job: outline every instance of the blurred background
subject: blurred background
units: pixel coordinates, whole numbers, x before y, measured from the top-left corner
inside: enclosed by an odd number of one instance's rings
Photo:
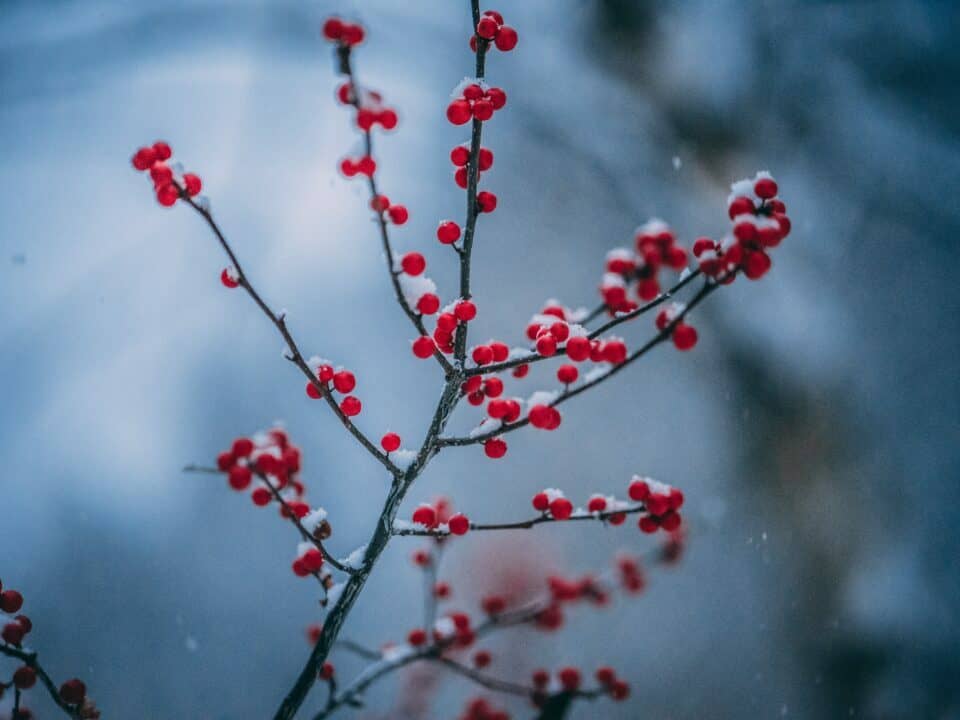
[[[655,214],[672,223],[683,243],[725,231],[728,183],[765,168],[774,172],[793,220],[793,233],[774,254],[774,270],[759,283],[736,282],[695,313],[701,344],[690,354],[664,347],[596,391],[566,405],[560,431],[513,433],[507,458],[493,463],[476,447],[449,451],[434,461],[404,508],[444,492],[476,520],[526,518],[534,491],[556,485],[581,502],[591,491],[622,491],[631,473],[649,474],[687,491],[690,546],[680,566],[652,574],[644,597],[575,611],[562,634],[523,632],[491,641],[497,674],[520,677],[538,666],[614,664],[634,687],[630,703],[578,705],[573,718],[960,718],[960,531],[954,519],[960,494],[959,294],[954,277],[960,218],[960,54],[956,3],[687,0],[529,0],[498,7],[521,34],[517,50],[489,57],[488,75],[511,99],[484,132],[497,164],[483,182],[501,198],[497,212],[481,220],[475,255],[476,336],[520,343],[527,318],[549,297],[592,307],[605,250],[629,243],[635,226]],[[303,449],[308,498],[331,511],[334,550],[344,556],[368,538],[388,480],[323,407],[309,401],[272,328],[245,297],[220,287],[221,253],[200,220],[186,208],[162,209],[128,161],[135,147],[162,137],[203,181],[214,211],[267,301],[286,310],[302,348],[353,368],[364,407],[358,423],[373,436],[393,428],[412,446],[421,438],[442,382],[433,364],[412,358],[410,329],[393,302],[362,186],[335,173],[337,160],[360,147],[347,113],[333,102],[334,64],[317,28],[328,13],[353,14],[369,28],[356,69],[402,113],[399,130],[377,139],[382,189],[411,208],[411,221],[394,233],[398,248],[423,250],[445,299],[454,294],[456,266],[433,238],[438,219],[462,216],[462,192],[452,182],[448,151],[468,136],[443,118],[448,93],[470,70],[468,3],[168,0],[164,3],[8,0],[0,4],[0,455],[0,578],[24,592],[41,658],[56,677],[83,676],[107,718],[261,718],[270,715],[307,657],[303,627],[321,619],[316,586],[291,575],[294,533],[215,478],[182,474],[185,463],[209,463],[233,438],[282,421]],[[652,544],[631,525],[558,527],[460,540],[445,555],[442,575],[454,585],[453,607],[470,607],[498,579],[601,568],[619,550],[641,552]],[[345,635],[374,646],[404,636],[421,618],[421,580],[408,561],[415,539],[393,542],[350,619]],[[420,670],[378,684],[358,718],[454,718],[469,687],[457,678]],[[57,716],[41,691],[26,696],[39,718]],[[552,382],[543,372],[525,380],[520,395]],[[352,657],[335,657],[345,679],[361,667]],[[478,412],[466,407],[454,427],[471,428]],[[650,333],[645,319],[627,331],[632,343]],[[520,718],[531,714],[522,704],[502,700]],[[318,688],[302,716],[324,703]]]

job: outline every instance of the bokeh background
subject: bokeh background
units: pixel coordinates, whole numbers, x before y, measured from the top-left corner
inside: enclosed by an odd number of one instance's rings
[[[525,517],[534,490],[559,485],[575,496],[621,487],[637,471],[685,488],[692,542],[681,566],[652,575],[649,593],[599,612],[583,608],[560,636],[527,632],[490,643],[505,677],[543,665],[614,663],[634,685],[631,703],[578,706],[574,718],[960,718],[960,531],[957,243],[960,226],[959,12],[955,3],[690,0],[530,0],[499,7],[522,36],[516,52],[491,56],[487,73],[511,98],[484,133],[498,160],[485,183],[501,197],[498,212],[482,219],[475,256],[476,336],[520,341],[526,319],[547,297],[592,306],[603,254],[654,213],[670,221],[683,240],[724,231],[727,184],[766,167],[778,178],[795,226],[762,282],[738,282],[695,313],[702,342],[690,355],[662,348],[631,371],[567,406],[560,431],[514,433],[506,459],[489,462],[477,447],[448,452],[433,462],[409,502],[446,493],[477,519]],[[321,617],[316,588],[288,571],[296,540],[289,529],[213,479],[181,474],[183,464],[208,461],[233,438],[281,420],[303,448],[310,498],[332,512],[335,549],[344,555],[366,540],[388,481],[323,408],[305,398],[300,377],[280,356],[281,342],[249,301],[219,286],[220,251],[192,212],[160,208],[127,160],[136,146],[164,137],[188,168],[201,173],[216,214],[269,302],[286,309],[303,348],[351,366],[359,376],[363,429],[420,438],[441,384],[434,366],[411,357],[409,327],[394,306],[361,186],[338,177],[334,165],[359,142],[333,97],[333,61],[317,30],[329,12],[354,13],[370,30],[357,70],[401,110],[401,128],[378,142],[383,190],[411,208],[411,221],[394,234],[399,248],[424,250],[444,296],[454,293],[455,263],[432,240],[437,219],[463,214],[446,153],[466,135],[443,119],[447,93],[470,69],[467,2],[329,2],[170,0],[163,3],[9,0],[0,3],[0,456],[0,578],[24,591],[42,657],[56,677],[83,676],[108,718],[262,718],[270,714],[309,652],[301,629]],[[465,538],[443,560],[458,606],[470,607],[485,585],[554,568],[579,572],[603,566],[618,549],[642,551],[651,541],[630,528],[592,526]],[[420,622],[420,580],[407,559],[415,541],[393,543],[351,619],[345,635],[376,646]],[[386,681],[369,694],[364,718],[454,718],[467,687],[457,678],[415,672]],[[40,718],[57,714],[40,691],[27,696]],[[336,658],[345,677],[359,668],[355,659]],[[465,410],[457,425],[468,429],[477,415]],[[550,382],[540,374],[521,391]]]

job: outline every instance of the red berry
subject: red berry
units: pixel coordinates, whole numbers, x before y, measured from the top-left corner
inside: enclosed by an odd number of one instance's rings
[[[401,225],[407,222],[409,215],[408,211],[404,205],[394,205],[389,207],[388,211],[387,211],[391,221],[397,225]]]
[[[448,521],[448,525],[450,532],[454,535],[463,535],[467,533],[470,525],[469,520],[465,515],[459,513],[452,516]]]
[[[730,204],[728,208],[728,214],[731,220],[740,215],[749,214],[753,214],[755,210],[754,202],[749,198],[741,196],[734,199]]]
[[[412,276],[420,275],[426,269],[426,262],[424,256],[417,252],[409,252],[404,255],[401,260],[401,266],[404,272]]]
[[[167,161],[172,155],[171,147],[165,141],[158,141],[153,144],[152,148],[158,161]]]
[[[492,615],[502,613],[506,607],[506,602],[504,598],[496,595],[484,597],[481,604],[485,613]]]
[[[343,28],[343,23],[339,18],[331,17],[325,21],[322,27],[322,34],[327,40],[334,41],[339,40],[342,34]]]
[[[486,121],[493,117],[494,109],[492,102],[487,99],[479,99],[474,101],[472,109],[473,115],[477,120]]]
[[[26,632],[21,624],[17,622],[12,622],[4,625],[3,629],[0,632],[0,637],[7,644],[19,646]]]
[[[478,156],[478,169],[481,171],[489,170],[492,166],[494,161],[494,155],[488,148],[480,148]]]
[[[179,197],[179,192],[176,187],[176,186],[171,183],[167,183],[158,187],[156,191],[156,196],[158,201],[162,206],[167,207],[174,205]]]
[[[435,346],[433,339],[428,336],[421,336],[414,341],[412,345],[412,349],[415,356],[420,359],[427,359],[433,355]]]
[[[463,322],[468,322],[474,319],[477,314],[477,309],[475,304],[472,301],[464,300],[457,303],[454,309],[454,313],[457,319]]]
[[[392,109],[387,108],[381,111],[377,117],[377,119],[381,126],[387,131],[392,130],[398,125],[398,114]]]
[[[136,152],[131,160],[132,164],[136,170],[141,171],[147,170],[155,163],[157,159],[155,150],[151,147],[141,147]]]
[[[220,471],[226,472],[235,464],[236,458],[231,451],[227,451],[220,453],[217,457],[217,466]]]
[[[545,357],[553,356],[556,352],[557,348],[557,343],[555,339],[551,334],[547,333],[539,337],[536,342],[536,349],[539,354]]]
[[[494,110],[498,110],[505,106],[507,99],[506,93],[500,88],[493,87],[487,91],[487,98],[493,106]]]
[[[629,695],[629,684],[621,680],[616,680],[610,688],[610,693],[612,698],[617,701],[625,700]]]
[[[233,268],[224,268],[220,275],[221,283],[226,287],[232,289],[239,286],[239,278],[236,272]]]
[[[753,280],[758,279],[768,272],[772,264],[771,260],[765,252],[750,252],[747,256],[744,265],[744,273],[749,279]]]
[[[650,495],[650,489],[648,483],[641,479],[635,479],[630,484],[628,490],[628,494],[631,499],[638,502],[641,502],[647,499]]]
[[[68,704],[75,705],[82,703],[86,695],[86,687],[84,683],[78,679],[74,678],[63,683],[59,689],[59,693],[64,702]]]
[[[529,372],[529,364],[520,364],[513,369],[512,372],[513,377],[520,379],[526,376]]]
[[[353,417],[359,414],[362,408],[362,404],[360,400],[354,396],[349,395],[343,399],[340,404],[340,408],[344,415],[348,417]]]
[[[362,42],[365,36],[365,32],[362,26],[352,23],[343,23],[342,27],[340,40],[347,45],[353,46]]]
[[[596,680],[602,685],[607,686],[612,685],[616,680],[616,674],[613,668],[606,666],[602,666],[596,670],[595,675]]]
[[[478,650],[473,657],[473,663],[476,668],[483,668],[487,666],[491,663],[492,659],[490,652],[483,650]]]
[[[601,496],[594,496],[588,501],[587,510],[591,512],[602,512],[606,510],[607,502],[605,498]]]
[[[659,523],[654,516],[644,515],[638,520],[638,526],[642,532],[649,534],[654,533],[659,527]]]
[[[412,521],[426,526],[431,527],[435,525],[437,521],[437,516],[435,508],[430,505],[421,505],[412,513]]]
[[[560,382],[564,384],[570,384],[576,381],[579,374],[578,370],[574,365],[566,364],[557,369],[557,377]]]
[[[498,438],[491,438],[484,443],[484,449],[486,456],[495,459],[503,458],[507,451],[507,446],[505,442]]]
[[[392,432],[387,432],[381,439],[381,447],[388,453],[398,450],[401,443],[401,439],[399,435]]]
[[[472,114],[470,103],[464,99],[458,99],[451,102],[448,107],[446,112],[447,118],[453,125],[462,125],[470,121]]]
[[[422,645],[427,641],[427,633],[423,630],[418,628],[410,631],[407,638],[409,644],[415,647]]]
[[[330,680],[334,675],[335,670],[334,665],[330,661],[324,662],[318,674],[320,679],[325,680]]]
[[[384,195],[380,194],[373,197],[370,202],[371,209],[379,213],[386,211],[391,205],[388,197]]]
[[[27,665],[19,667],[14,673],[12,680],[14,685],[19,689],[23,690],[31,688],[35,684],[37,675],[35,669]]]
[[[342,370],[333,374],[333,385],[338,392],[346,394],[352,391],[356,386],[356,380],[354,374],[351,372],[346,370]]]
[[[494,211],[497,206],[497,198],[495,194],[486,191],[482,191],[477,194],[476,200],[478,208],[480,212],[489,213]]]
[[[483,12],[483,16],[488,16],[494,19],[498,26],[503,25],[504,19],[502,15],[498,12],[494,10],[487,10]]]
[[[495,42],[496,47],[502,51],[510,51],[514,49],[518,42],[518,35],[516,30],[509,26],[502,25],[496,35]]]
[[[240,491],[245,490],[250,484],[252,480],[252,473],[249,467],[241,465],[235,465],[230,470],[228,476],[229,485],[235,490]]]
[[[489,16],[482,16],[476,27],[476,34],[480,37],[486,40],[491,40],[496,36],[499,26],[496,20]]]
[[[188,195],[192,197],[197,195],[201,191],[202,183],[200,177],[192,173],[186,173],[183,177],[184,186]]]
[[[550,499],[546,492],[539,492],[532,497],[532,504],[535,509],[541,512],[544,512],[549,509]]]
[[[579,670],[573,667],[564,667],[558,673],[558,678],[565,690],[574,691],[579,688],[581,681],[581,676]]]
[[[266,488],[261,486],[254,489],[251,494],[251,500],[256,506],[261,507],[268,505],[272,499],[272,493]]]
[[[470,154],[469,149],[463,145],[458,145],[452,149],[450,157],[453,164],[458,167],[463,167],[468,163]]]
[[[483,384],[483,391],[486,396],[492,398],[497,398],[504,392],[504,386],[502,380],[496,377],[489,377]],[[497,360],[495,353],[492,360]],[[488,346],[492,351],[493,351],[492,347]]]
[[[585,336],[576,336],[569,339],[566,344],[566,354],[573,362],[581,362],[585,360],[589,357],[590,347],[590,342]]]
[[[417,311],[424,315],[431,315],[437,312],[440,306],[440,300],[438,296],[432,293],[427,293],[422,295],[417,302]]]
[[[566,520],[571,516],[573,509],[573,505],[567,498],[559,497],[550,502],[549,509],[552,516],[557,520]]]
[[[248,438],[242,437],[234,440],[231,447],[232,454],[236,457],[247,457],[254,451],[254,442]]]
[[[673,329],[672,336],[673,343],[678,350],[684,351],[692,349],[696,344],[698,338],[697,333],[695,328],[680,321]]]
[[[305,551],[300,559],[306,569],[311,572],[316,572],[320,570],[324,562],[323,554],[321,552],[318,548],[311,548]]]
[[[766,200],[775,197],[778,191],[777,183],[771,178],[760,178],[754,185],[754,191],[759,198]]]
[[[444,312],[437,317],[437,328],[446,332],[452,332],[457,327],[458,319],[454,314]]]
[[[493,359],[493,352],[487,345],[481,345],[474,348],[472,354],[472,358],[476,364],[482,366],[491,363]]]
[[[339,167],[342,174],[347,178],[354,177],[359,171],[358,164],[348,157],[342,160]]]

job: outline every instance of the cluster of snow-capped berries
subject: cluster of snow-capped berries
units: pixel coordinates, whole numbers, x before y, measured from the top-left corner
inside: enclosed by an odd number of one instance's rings
[[[192,173],[179,173],[176,168],[167,162],[172,156],[172,150],[167,142],[157,141],[151,146],[145,146],[138,149],[133,156],[131,161],[134,168],[140,172],[148,171],[153,182],[157,200],[162,206],[169,207],[174,205],[179,198],[186,196],[193,197],[198,195],[203,187],[200,177]]]
[[[474,35],[470,39],[470,47],[472,51],[476,52],[478,48],[477,43],[477,38],[491,43],[499,50],[506,52],[513,50],[518,42],[518,33],[514,28],[505,24],[503,16],[499,12],[492,10],[485,10],[477,24]]]
[[[738,269],[749,279],[756,280],[766,274],[772,266],[768,251],[777,246],[790,233],[791,223],[786,213],[786,205],[777,197],[778,185],[768,171],[757,172],[753,180],[745,179],[732,184],[728,204],[728,214],[732,222],[732,232],[719,241],[701,237],[694,243],[693,252],[703,273],[725,283],[732,282]]]
[[[4,589],[0,580],[0,614],[14,617],[3,623],[0,639],[4,644],[21,649],[25,637],[33,630],[33,624],[28,616],[19,614],[24,602],[22,594],[14,589]],[[76,677],[63,683],[58,690],[60,699],[72,709],[82,720],[95,720],[100,717],[100,713],[91,699],[87,698],[85,684]],[[14,687],[21,691],[31,689],[37,682],[38,674],[34,666],[29,663],[16,668],[9,682],[0,681],[0,700],[8,687]],[[23,714],[24,718],[31,716]]]
[[[659,294],[661,289],[659,274],[664,267],[679,271],[687,267],[687,253],[676,241],[675,234],[667,224],[658,219],[652,219],[636,230],[634,241],[635,249],[616,248],[607,253],[605,271],[600,286],[600,293],[610,313],[628,312],[638,307],[639,303],[651,300]]]
[[[492,118],[495,113],[506,105],[507,99],[506,93],[500,87],[492,87],[483,81],[478,79],[465,78],[451,93],[452,99],[447,108],[446,113],[447,118],[453,125],[464,125],[472,119],[483,122]]]
[[[365,37],[365,32],[363,27],[358,23],[349,22],[337,17],[330,17],[324,23],[322,27],[322,34],[325,39],[331,42],[347,47],[352,47],[361,43]]]
[[[681,516],[678,512],[684,501],[684,494],[678,489],[651,479],[634,476],[628,487],[628,496],[632,501],[643,503],[644,509],[638,522],[639,528],[646,533],[651,533],[662,527],[667,533],[675,530],[681,525]],[[586,509],[575,509],[573,504],[560,489],[548,488],[535,494],[531,501],[533,508],[546,516],[558,521],[568,520],[572,517],[600,516],[612,525],[620,525],[626,520],[626,511],[637,509],[629,503],[611,496],[596,494],[590,496]]]
[[[462,513],[452,513],[452,508],[447,498],[439,498],[432,503],[422,503],[413,511],[411,519],[413,523],[427,529],[445,531],[453,535],[464,535],[470,530],[470,522],[468,517]]]

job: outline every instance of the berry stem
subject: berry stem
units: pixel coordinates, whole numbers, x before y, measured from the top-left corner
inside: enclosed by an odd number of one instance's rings
[[[56,705],[70,717],[79,720],[79,709],[66,703],[61,697],[58,689],[49,675],[39,663],[37,653],[5,644],[0,644],[0,654],[17,659],[35,670],[38,678],[41,682]],[[15,692],[15,702],[14,709],[16,710],[19,703],[20,691],[18,687]]]
[[[594,520],[603,522],[615,515],[628,515],[643,512],[647,509],[643,504],[638,504],[623,509],[598,512],[582,515],[573,515],[565,520],[561,521],[547,514],[543,514],[527,520],[503,523],[483,524],[470,522],[469,531],[480,531],[530,529],[541,524],[555,522],[584,521]],[[393,534],[397,536],[412,536],[445,537],[450,535],[449,531],[444,531],[437,529],[402,528],[404,529],[394,529]]]
[[[460,255],[460,297],[464,300],[470,299],[471,258],[476,225],[479,212],[477,200],[477,190],[479,178],[479,155],[481,146],[483,121],[473,118],[470,151],[467,167],[467,208],[462,251]],[[468,334],[467,323],[462,323],[457,326],[454,341],[454,356],[461,369],[464,364]],[[478,81],[485,77],[485,55],[490,42],[476,35],[475,76]],[[471,0],[473,23],[475,29],[480,17],[479,0]]]

